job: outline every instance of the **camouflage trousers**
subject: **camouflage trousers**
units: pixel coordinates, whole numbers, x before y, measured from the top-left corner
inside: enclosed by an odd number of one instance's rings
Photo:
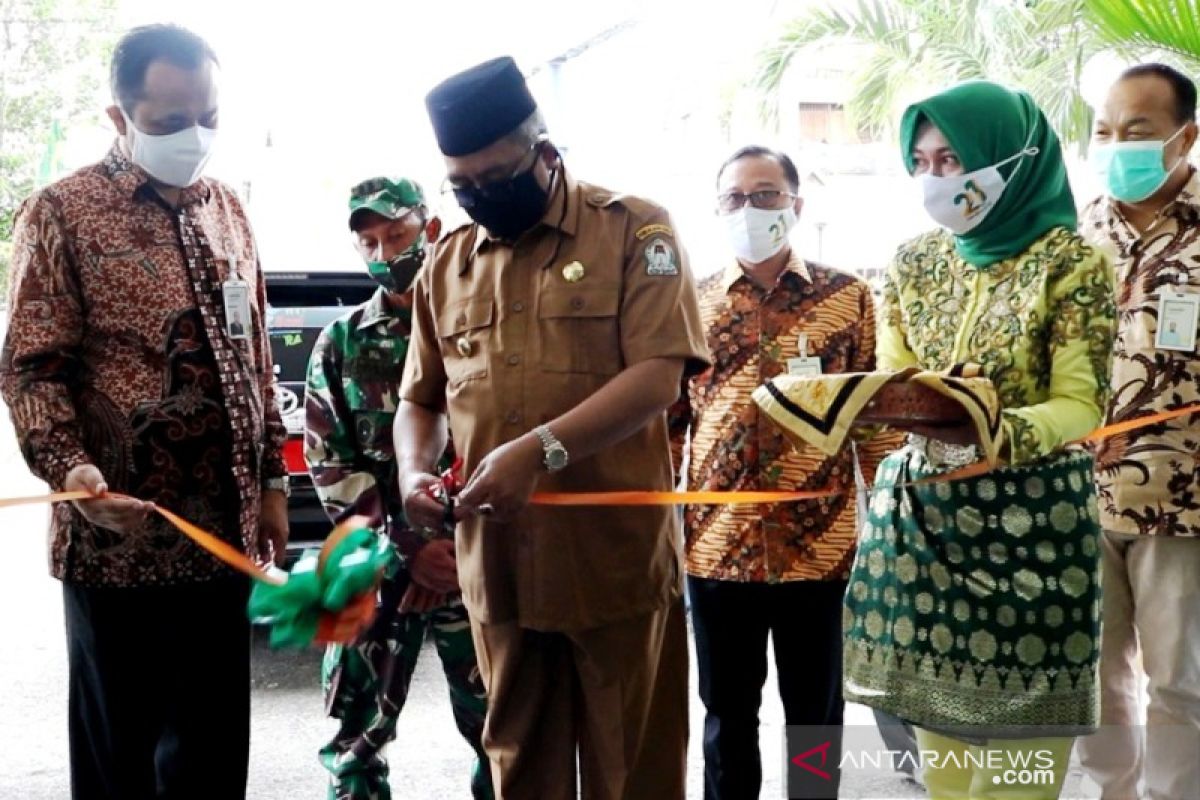
[[[480,743],[486,711],[486,695],[476,660],[467,612],[459,599],[450,604],[426,614],[381,615],[363,640],[353,646],[331,645],[326,651],[321,669],[327,714],[342,721],[335,738],[320,751],[321,764],[330,772],[329,800],[390,800],[389,769],[382,749],[395,737],[397,719],[405,703],[422,644],[428,633],[433,639],[449,685],[451,708],[459,731],[475,753],[470,783],[472,798],[490,800],[493,796],[488,760]],[[399,585],[388,582],[383,591],[384,608],[396,608]]]

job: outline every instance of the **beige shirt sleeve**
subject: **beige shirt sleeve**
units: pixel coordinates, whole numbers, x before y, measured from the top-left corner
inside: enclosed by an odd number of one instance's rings
[[[413,294],[412,321],[412,332],[406,356],[400,395],[402,399],[435,411],[444,411],[447,378],[440,348],[435,320],[437,312],[431,307],[430,278],[434,264],[429,263],[418,278]]]
[[[627,366],[653,358],[677,358],[686,360],[685,375],[697,374],[707,368],[711,362],[701,321],[695,285],[686,254],[676,239],[669,215],[659,208],[650,218],[631,225],[626,246],[625,285],[620,309],[621,343],[623,360]]]

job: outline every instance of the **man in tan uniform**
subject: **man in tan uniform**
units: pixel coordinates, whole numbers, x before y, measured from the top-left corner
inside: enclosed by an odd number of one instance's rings
[[[585,798],[683,798],[687,728],[687,662],[676,515],[666,507],[530,507],[533,490],[568,492],[637,489],[670,490],[672,478],[665,414],[683,376],[705,369],[708,358],[692,278],[666,211],[649,202],[578,182],[566,171],[514,61],[501,57],[452,77],[435,88],[425,100],[448,168],[448,182],[472,221],[448,232],[415,289],[412,337],[395,429],[402,498],[413,525],[439,526],[444,510],[426,494],[449,425],[469,479],[456,507],[458,569],[489,701],[484,737],[499,798],[575,798],[577,762]]]

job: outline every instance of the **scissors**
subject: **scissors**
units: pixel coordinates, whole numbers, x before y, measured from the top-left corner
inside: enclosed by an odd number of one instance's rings
[[[456,457],[451,466],[440,474],[438,482],[427,486],[425,490],[427,496],[443,505],[444,509],[443,524],[451,529],[457,524],[454,516],[455,508],[455,497],[465,486],[461,476],[463,462],[461,457]],[[479,513],[485,516],[494,513],[494,507],[490,504],[484,504],[478,507]]]
[[[463,482],[461,478],[462,458],[456,457],[451,466],[441,473],[436,483],[429,484],[425,489],[427,496],[443,505],[444,509],[443,518],[443,523],[446,527],[453,528],[455,524],[454,512],[455,508],[455,496],[463,487]]]

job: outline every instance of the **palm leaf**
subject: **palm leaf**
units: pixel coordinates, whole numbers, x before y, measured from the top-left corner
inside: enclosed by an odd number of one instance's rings
[[[1196,0],[1085,0],[1087,15],[1098,34],[1107,42],[1124,49],[1169,51],[1195,64],[1200,66],[1200,3]]]
[[[903,18],[903,3],[889,3],[884,0],[859,0],[854,9],[832,7],[816,8],[787,24],[778,38],[760,53],[756,72],[752,85],[760,92],[760,110],[766,120],[775,120],[778,110],[778,93],[784,77],[794,60],[803,53],[810,52],[830,43],[857,43],[870,45],[903,60],[907,57],[907,32],[909,27]]]
[[[852,77],[852,95],[845,105],[850,122],[878,136],[892,135],[903,99],[912,99],[913,90],[936,90],[967,79],[987,79],[1030,90],[1066,143],[1084,146],[1090,135],[1090,111],[1078,93],[1083,64],[1098,47],[1095,29],[1082,21],[1085,0],[857,0],[812,10],[794,20],[760,55],[753,85],[760,94],[760,108],[766,120],[777,118],[780,87],[788,68],[800,57],[832,43],[865,45],[867,52]]]

